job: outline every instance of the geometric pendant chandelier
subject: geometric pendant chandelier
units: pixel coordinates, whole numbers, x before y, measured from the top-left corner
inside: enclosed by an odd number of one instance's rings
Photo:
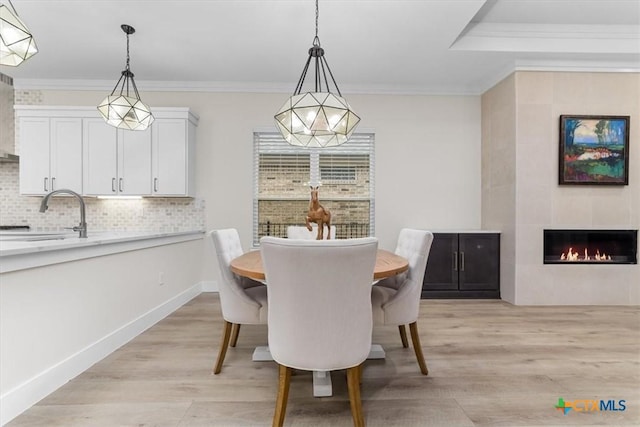
[[[99,111],[107,123],[115,127],[130,130],[145,130],[155,120],[148,106],[141,101],[134,79],[134,75],[130,70],[129,41],[129,35],[134,33],[135,29],[128,25],[124,24],[120,26],[127,36],[127,45],[126,68],[122,73],[111,94],[104,99],[97,107]],[[130,95],[130,88],[134,90]]]
[[[0,65],[17,66],[38,52],[38,50],[32,35],[24,23],[18,16],[17,12],[10,0],[9,1],[12,11],[6,4],[0,4]]]
[[[309,56],[295,90],[293,94],[274,116],[277,126],[283,137],[289,144],[297,146],[322,148],[340,145],[348,141],[360,119],[353,111],[348,103],[342,96],[324,55],[324,49],[321,48],[318,36],[318,0],[316,0],[316,31],[312,46],[309,50]],[[303,85],[313,58],[314,64],[315,77],[314,82],[314,91],[302,92]],[[337,95],[331,92],[329,82],[333,83]]]

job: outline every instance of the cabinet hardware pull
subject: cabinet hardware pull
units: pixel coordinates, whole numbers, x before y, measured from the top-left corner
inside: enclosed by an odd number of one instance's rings
[[[453,270],[456,271],[458,270],[458,255],[457,251],[454,251],[453,256],[453,262],[454,266]]]
[[[45,192],[48,191],[48,179],[46,176],[44,179],[44,190]]]
[[[460,271],[465,271],[465,255],[463,251],[461,251],[460,254],[461,258],[461,262]]]
[[[112,178],[112,192],[116,192],[115,185],[115,178]]]
[[[52,177],[51,180],[51,189],[52,191],[55,190],[55,182],[56,178],[54,177]]]
[[[123,190],[123,178],[119,178],[119,191],[122,192]]]
[[[154,178],[154,192],[157,192],[158,190],[158,178]]]

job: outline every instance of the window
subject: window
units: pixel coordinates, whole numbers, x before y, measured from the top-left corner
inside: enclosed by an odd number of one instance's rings
[[[314,149],[292,146],[285,142],[278,132],[254,132],[254,214],[253,237],[254,245],[258,245],[260,237],[267,235],[286,237],[286,230],[288,225],[304,225],[310,198],[310,183],[320,183],[319,199],[322,205],[331,212],[331,223],[336,226],[336,238],[366,237],[374,234],[374,187],[373,183],[374,169],[374,134],[370,133],[353,134],[349,142],[337,147]]]
[[[323,184],[357,184],[357,173],[366,170],[369,166],[369,155],[334,155],[321,153],[319,156],[320,180]],[[359,168],[366,168],[359,170]]]

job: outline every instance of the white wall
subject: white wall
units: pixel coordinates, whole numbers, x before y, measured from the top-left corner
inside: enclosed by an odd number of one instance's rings
[[[191,241],[12,272],[2,274],[0,288],[0,425],[5,423],[179,307],[187,301],[200,293],[200,276],[203,239]],[[159,272],[163,272],[164,284],[159,285]]]
[[[362,119],[360,128],[376,132],[376,233],[382,248],[394,249],[398,232],[403,227],[434,229],[455,228],[472,229],[480,227],[480,96],[432,96],[350,95],[346,97]],[[252,132],[258,128],[273,127],[273,115],[290,95],[284,94],[174,92],[142,92],[142,99],[151,106],[188,106],[201,117],[197,131],[197,197],[205,200],[207,229],[234,227],[238,229],[246,250],[250,246],[252,229],[253,169],[253,147]],[[41,98],[43,105],[95,105],[104,97],[104,92],[82,91],[43,91]],[[205,258],[203,280],[216,281],[220,277],[212,250],[208,245],[203,254]]]

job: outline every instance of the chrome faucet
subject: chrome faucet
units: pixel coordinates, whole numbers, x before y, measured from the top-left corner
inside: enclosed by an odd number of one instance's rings
[[[79,200],[80,204],[80,222],[79,226],[73,227],[73,231],[79,231],[79,238],[87,238],[87,224],[85,218],[85,203],[82,197],[77,193],[71,190],[67,189],[59,189],[50,192],[43,198],[39,212],[44,213],[48,208],[48,201],[50,197],[56,194],[69,194],[75,196]]]

